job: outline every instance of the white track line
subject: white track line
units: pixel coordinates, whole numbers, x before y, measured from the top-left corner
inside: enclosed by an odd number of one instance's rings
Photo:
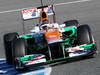
[[[6,60],[6,58],[0,58],[0,62],[2,60]]]
[[[75,1],[63,3],[54,4],[54,6],[62,5],[69,4],[79,3],[88,1],[92,1],[90,0],[77,0],[79,1]]]
[[[55,6],[61,5],[70,4],[78,3],[90,1],[92,0],[79,0],[77,1],[68,2],[55,4],[53,5]],[[7,13],[11,12],[20,11],[24,9],[29,9],[34,7],[27,7],[29,8],[24,8],[12,10],[5,11],[1,11],[0,13]]]

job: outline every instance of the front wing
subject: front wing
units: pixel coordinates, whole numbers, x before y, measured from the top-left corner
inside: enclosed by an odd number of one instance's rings
[[[21,57],[17,57],[16,60],[17,67],[23,67],[32,65],[39,66],[41,66],[38,64],[42,64],[41,65],[45,63],[49,63],[59,60],[67,59],[70,58],[82,56],[89,55],[96,53],[96,48],[95,44],[86,44],[82,45],[74,47],[66,48],[65,50],[65,54],[68,53],[67,56],[60,58],[50,60],[52,59],[48,60],[46,60],[46,56],[42,54],[36,54],[28,55]]]

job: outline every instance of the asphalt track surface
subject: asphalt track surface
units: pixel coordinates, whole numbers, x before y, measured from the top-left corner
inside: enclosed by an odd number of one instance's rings
[[[98,54],[97,54],[96,58],[92,58],[83,60],[79,60],[67,63],[68,62],[65,62],[57,64],[52,65],[52,70],[51,75],[100,75],[100,49],[100,31],[100,0],[90,0],[90,1],[75,3],[70,3],[68,4],[55,6],[57,22],[59,23],[63,23],[63,21],[74,19],[75,19],[79,20],[80,24],[89,24],[92,30],[92,32],[96,41],[97,41],[98,50]],[[0,58],[1,58],[5,57],[4,53],[3,40],[3,35],[6,33],[10,32],[17,31],[21,33],[23,32],[22,28],[22,24],[20,12],[17,10],[15,9],[19,9],[31,7],[35,7],[40,5],[40,1],[38,0],[0,0],[0,31]],[[78,1],[76,0],[55,0],[53,3],[55,4],[69,2],[74,1]],[[43,1],[45,2],[43,3],[47,4],[49,3],[45,0]],[[16,10],[12,12],[11,11],[11,10]],[[5,12],[6,11],[8,12]]]

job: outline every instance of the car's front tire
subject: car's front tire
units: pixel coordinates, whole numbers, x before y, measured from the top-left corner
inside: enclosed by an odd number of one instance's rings
[[[94,42],[93,38],[90,27],[87,25],[79,25],[81,26],[77,27],[77,39],[79,44],[86,44],[93,43]]]
[[[94,39],[93,34],[92,36],[91,30],[89,26],[90,25],[79,25],[81,26],[77,27],[77,40],[79,45],[86,44],[95,44],[91,53],[86,56],[90,57],[94,57],[96,54],[97,47],[95,42]]]
[[[13,64],[13,60],[12,62],[13,56],[13,47],[12,49],[13,45],[15,39],[16,41],[18,34],[19,33],[14,32],[13,33],[9,33],[5,34],[3,38],[4,38],[4,43],[5,51],[6,59],[8,64]]]

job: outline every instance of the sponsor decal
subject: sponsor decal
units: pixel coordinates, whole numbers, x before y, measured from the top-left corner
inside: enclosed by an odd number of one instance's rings
[[[46,62],[46,61],[45,57],[44,59],[41,59],[33,61],[27,61],[29,62],[25,65],[37,64]]]
[[[80,47],[79,46],[75,47],[66,49],[67,52],[69,52],[69,57],[71,57],[83,55],[87,53],[86,49],[85,51],[83,47]]]
[[[71,52],[82,51],[84,50],[84,48],[80,48],[79,46],[75,47],[66,49],[69,51],[67,52]]]
[[[36,18],[40,17],[40,11],[41,13],[42,9],[33,8],[31,9],[26,9],[21,11],[22,15],[24,20],[29,19]],[[45,7],[44,10],[48,15],[53,15],[54,14],[52,8],[51,4],[50,6]]]
[[[73,57],[83,55],[87,53],[69,53],[69,57]]]

